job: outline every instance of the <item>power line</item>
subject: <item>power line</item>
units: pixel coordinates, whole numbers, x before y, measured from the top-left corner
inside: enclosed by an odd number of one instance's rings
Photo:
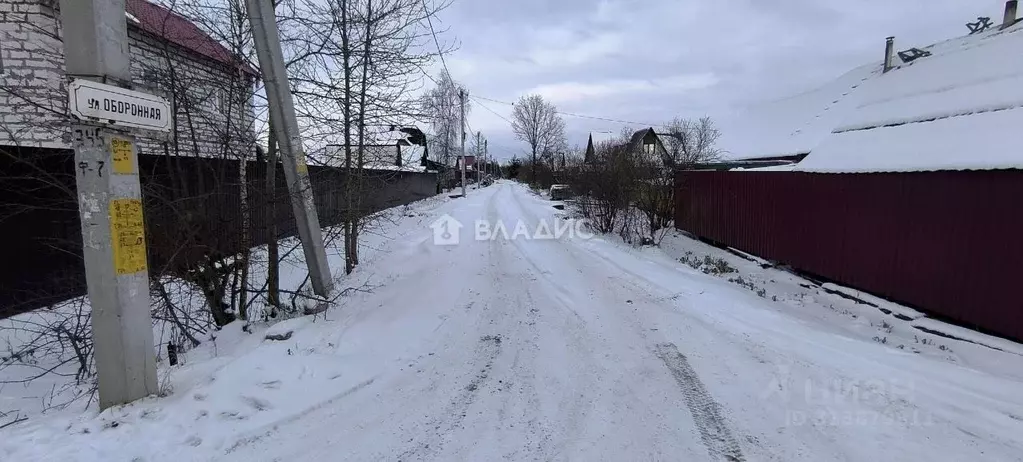
[[[630,125],[651,126],[651,127],[661,125],[659,124],[655,124],[623,120],[605,117],[593,116],[555,110],[555,113],[566,116],[587,119],[605,121]],[[475,97],[488,101],[506,105],[513,106],[516,104],[476,95]]]
[[[470,99],[474,100],[478,104],[485,109],[498,117],[504,120],[510,124],[513,123],[509,119],[503,116],[482,103],[474,96],[470,95]]]
[[[450,72],[447,66],[443,51],[440,45],[434,28],[432,24],[432,14],[428,14],[428,7],[425,0],[421,0],[424,7],[424,13],[426,13],[427,18],[429,27],[434,41],[436,46],[444,68],[446,73],[450,76]]]

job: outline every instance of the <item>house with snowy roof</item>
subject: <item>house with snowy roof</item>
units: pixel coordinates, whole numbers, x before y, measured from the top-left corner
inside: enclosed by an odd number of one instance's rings
[[[174,154],[216,157],[244,157],[254,151],[254,114],[252,99],[257,73],[251,66],[189,20],[165,7],[146,0],[125,0],[133,88],[138,90],[161,95],[174,102],[176,135],[163,138],[138,137],[139,154]],[[70,145],[67,81],[65,75],[58,0],[0,0],[0,147],[16,148],[24,152],[68,149]]]
[[[791,266],[817,279],[841,284],[920,309],[928,314],[1007,337],[1023,340],[1023,303],[1017,293],[1019,263],[1023,258],[1023,150],[1013,136],[1023,123],[1023,26],[1016,17],[1016,1],[1009,1],[1002,22],[964,36],[897,53],[894,38],[887,43],[884,59],[855,69],[816,90],[760,106],[722,125],[723,145],[733,160],[791,157],[787,165],[726,171],[681,171],[676,186],[676,226],[702,238]]]
[[[378,170],[426,171],[427,167],[423,162],[427,155],[427,149],[424,136],[421,140],[414,135],[397,129],[366,134],[366,143],[361,146],[362,168]],[[330,166],[341,167],[345,165],[348,152],[344,145],[328,145],[323,155],[317,155],[313,156]],[[360,149],[359,145],[353,144],[351,149],[352,163],[356,164]],[[407,130],[422,136],[418,129],[402,129]]]
[[[666,154],[666,150],[659,136],[653,128],[646,128],[633,132],[623,144],[629,153],[643,153],[656,155],[660,156]],[[596,159],[595,155],[599,149],[603,146],[622,143],[620,137],[608,131],[606,132],[591,132],[588,138],[586,150],[584,156],[584,163],[593,163]]]

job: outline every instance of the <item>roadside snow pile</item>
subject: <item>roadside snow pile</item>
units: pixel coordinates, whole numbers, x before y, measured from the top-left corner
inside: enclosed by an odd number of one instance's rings
[[[892,349],[1008,375],[1016,379],[1023,379],[1023,345],[931,319],[918,311],[879,298],[863,292],[829,283],[820,285],[783,269],[764,266],[762,259],[743,253],[739,255],[709,245],[673,231],[665,239],[658,251],[698,271],[745,288],[756,296],[776,303],[780,311],[815,322],[841,333],[872,341]]]
[[[1012,341],[988,335],[962,327],[938,321],[933,319],[923,318],[914,321],[911,325],[915,328],[940,336],[977,344],[990,348],[1018,355],[1023,356],[1023,345]]]
[[[854,289],[848,288],[832,283],[825,283],[820,287],[829,292],[840,294],[861,302],[875,307],[886,314],[890,314],[902,320],[908,321],[918,319],[925,316],[923,313],[885,300],[868,293]]]
[[[0,320],[0,427],[17,418],[27,417],[28,421],[17,426],[29,425],[45,416],[74,416],[96,412],[94,366],[92,358],[91,307],[87,297],[80,297],[51,307]],[[221,331],[217,331],[199,289],[177,279],[165,278],[153,288],[152,302],[153,332],[162,393],[176,393],[195,386],[191,379],[215,381],[217,376],[204,370],[197,376],[192,362],[209,359],[218,364],[236,348],[235,330],[241,330],[241,322],[230,324]],[[365,229],[360,240],[360,255],[365,265],[383,256],[381,250],[387,241],[397,240],[435,220],[436,210],[450,202],[445,196],[435,196],[411,204],[382,211]],[[282,260],[280,277],[282,290],[295,292],[305,278],[306,272],[302,252],[298,251]],[[300,317],[277,323],[263,334],[284,338],[290,329],[294,336],[309,328],[313,318]],[[340,286],[369,290],[379,283],[374,274],[357,271]],[[254,303],[249,310],[252,334],[266,327],[258,322],[265,314],[261,303]],[[265,280],[265,265],[254,264],[249,275],[251,287],[260,287]],[[184,368],[172,368],[165,362],[167,346],[172,343],[179,347],[177,354]],[[339,244],[327,250],[331,268],[344,268],[343,255]],[[266,246],[253,249],[252,262],[266,262]],[[282,251],[296,245],[297,240],[290,238],[281,241]],[[37,460],[31,457],[8,459],[0,450],[0,460]],[[306,301],[299,296],[295,301],[300,311]],[[268,342],[294,346],[286,341]],[[289,296],[284,296],[283,303],[291,303]],[[291,348],[292,354],[299,354],[299,349]],[[197,349],[191,350],[191,345],[200,343]]]
[[[303,328],[312,322],[312,318],[305,316],[294,318],[276,323],[269,328],[264,335],[266,340],[282,341],[290,339],[296,330]]]
[[[213,451],[222,453],[248,438],[257,438],[281,423],[299,417],[320,405],[349,393],[372,380],[375,373],[372,362],[354,360],[339,362],[333,351],[332,326],[325,323],[303,331],[286,342],[260,342],[262,336],[243,333],[239,321],[217,333],[217,338],[188,353],[188,365],[161,370],[161,385],[167,397],[146,399],[124,406],[111,408],[97,415],[92,412],[82,414],[66,413],[43,419],[33,419],[7,429],[0,441],[0,460],[64,460],[110,460],[111,455],[123,456],[121,460],[142,460],[153,454],[177,454],[185,461]]]

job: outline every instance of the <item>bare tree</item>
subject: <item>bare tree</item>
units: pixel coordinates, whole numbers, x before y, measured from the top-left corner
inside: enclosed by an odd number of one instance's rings
[[[458,94],[466,91],[465,87],[452,79],[445,69],[436,80],[436,86],[426,92],[422,100],[422,105],[425,117],[429,122],[434,133],[430,144],[437,161],[446,166],[453,166],[453,159],[459,152],[460,147],[461,119],[461,102]],[[466,116],[471,112],[471,106],[466,102]]]
[[[517,138],[529,144],[531,152],[532,174],[531,182],[536,182],[537,155],[542,154],[552,155],[566,145],[564,130],[565,124],[554,105],[544,100],[542,96],[534,94],[521,97],[515,105],[512,116],[512,128]]]
[[[686,169],[698,164],[712,161],[720,158],[720,150],[715,146],[720,136],[720,132],[710,117],[703,117],[696,120],[677,117],[661,129],[660,133],[667,155],[664,159],[664,165],[669,168],[680,169]]]

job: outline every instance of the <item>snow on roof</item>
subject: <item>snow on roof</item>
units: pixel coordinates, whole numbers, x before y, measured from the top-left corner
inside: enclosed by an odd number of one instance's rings
[[[375,143],[381,139],[374,137],[374,144],[367,144],[362,151],[364,163],[367,169],[371,165],[395,166],[400,148],[403,166],[419,166],[425,148],[418,145],[399,145],[397,141],[391,142],[384,141],[379,144]],[[328,145],[320,154],[320,158],[329,165],[339,166],[344,163],[346,152],[344,145]],[[357,156],[359,146],[352,146],[352,157]]]
[[[719,118],[718,123],[721,128],[720,148],[724,151],[723,160],[735,160],[790,156],[808,153],[833,130],[847,110],[856,104],[856,89],[867,79],[881,72],[881,64],[877,63],[859,67],[816,89],[790,97],[756,104],[739,109],[729,116]]]
[[[790,172],[795,170],[796,164],[784,164],[782,165],[774,165],[762,167],[738,167],[730,169],[729,171],[741,171],[754,172],[777,171],[781,171]]]
[[[368,164],[363,167],[367,170],[388,171],[417,172],[426,172],[426,167],[421,166],[418,162],[412,165],[404,165],[400,167],[395,165],[375,164]]]
[[[1023,124],[1023,60],[1018,59],[1023,48],[1023,28],[1018,24],[1005,30],[996,30],[942,42],[925,48],[933,54],[868,79],[856,93],[858,103],[820,144],[795,168],[799,171],[818,172],[886,172],[1023,168],[1023,156],[1013,135]]]

